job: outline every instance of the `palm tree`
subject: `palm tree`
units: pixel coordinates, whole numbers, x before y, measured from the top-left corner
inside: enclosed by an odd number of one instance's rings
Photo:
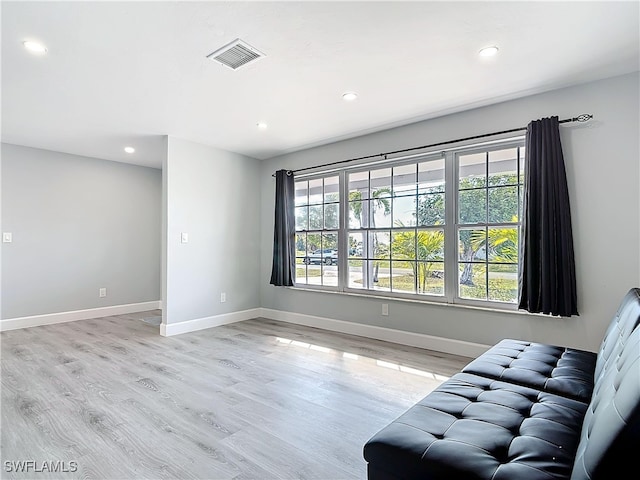
[[[370,219],[370,227],[375,229],[375,215],[370,215],[370,212],[363,210],[363,205],[362,192],[358,190],[349,192],[350,208],[354,215],[359,221],[361,226],[367,223],[366,219]],[[372,192],[371,196],[371,200],[375,200],[374,207],[374,211],[382,208],[385,216],[389,215],[391,211],[389,197],[383,197],[382,195],[386,194],[390,196],[391,190],[387,187],[383,187]]]
[[[427,280],[431,274],[432,262],[438,260],[442,256],[444,241],[444,233],[440,230],[422,230],[417,232],[417,237],[415,231],[405,231],[395,234],[392,244],[392,250],[395,258],[411,260],[415,258],[415,262],[411,261],[411,266],[413,270],[414,276],[417,280],[417,288],[419,293],[426,293],[427,285]],[[395,224],[400,227],[404,227],[403,223],[399,221]]]
[[[359,222],[361,227],[368,224],[370,228],[375,229],[375,211],[381,208],[385,216],[391,214],[391,206],[389,198],[391,194],[391,189],[387,187],[383,187],[375,190],[371,193],[370,201],[374,204],[373,213],[371,208],[363,209],[362,191],[358,190],[349,192],[350,209]],[[378,251],[378,244],[377,233],[374,232],[373,239],[373,245],[369,247],[366,255],[369,259],[373,253]],[[375,270],[375,274],[373,264],[369,262],[369,275],[376,283],[379,265],[376,261]]]
[[[471,233],[470,238],[471,246],[476,253],[484,246],[487,260],[490,253],[493,255],[493,261],[507,263],[518,263],[518,228],[489,228],[486,237],[483,230],[476,230]],[[517,223],[517,216],[513,216],[512,222]]]

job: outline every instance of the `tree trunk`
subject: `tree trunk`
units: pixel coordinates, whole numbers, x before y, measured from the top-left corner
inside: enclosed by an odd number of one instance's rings
[[[473,279],[473,263],[465,263],[464,269],[460,278],[460,285],[474,286]],[[474,259],[475,251],[471,248],[465,247],[464,251],[463,256],[464,261],[470,262]]]

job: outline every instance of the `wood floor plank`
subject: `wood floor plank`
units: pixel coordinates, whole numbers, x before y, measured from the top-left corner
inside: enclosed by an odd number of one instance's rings
[[[99,479],[103,480],[158,479],[251,480],[292,479],[344,480],[367,478],[361,449],[369,437],[462,367],[471,359],[260,318],[171,337],[160,337],[158,327],[142,320],[160,315],[160,310],[10,331],[0,333],[0,456],[3,479]],[[31,460],[40,468],[46,462],[76,462],[74,471],[8,471],[7,466]]]

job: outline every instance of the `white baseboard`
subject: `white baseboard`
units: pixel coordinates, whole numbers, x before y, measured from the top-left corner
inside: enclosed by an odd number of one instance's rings
[[[445,338],[381,327],[302,314],[265,308],[261,308],[261,317],[333,331],[370,338],[437,351],[474,358],[487,350],[491,346]]]
[[[158,309],[161,309],[161,301],[154,301],[131,304],[101,307],[90,309],[71,311],[39,315],[6,319],[0,320],[0,331],[4,331],[66,322],[126,314]]]
[[[260,316],[260,308],[256,308],[212,316],[180,322],[167,324],[163,323],[160,326],[160,334],[163,336],[171,336],[200,330],[209,328],[256,318]]]

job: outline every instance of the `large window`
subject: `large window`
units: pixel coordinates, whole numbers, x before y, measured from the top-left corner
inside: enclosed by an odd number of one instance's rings
[[[435,155],[425,155],[410,161],[385,162],[374,167],[354,167],[324,176],[311,176],[296,181],[296,285],[407,298],[421,298],[453,303],[511,305],[517,302],[518,284],[518,245],[521,217],[524,151],[522,139],[505,144],[461,149]]]

